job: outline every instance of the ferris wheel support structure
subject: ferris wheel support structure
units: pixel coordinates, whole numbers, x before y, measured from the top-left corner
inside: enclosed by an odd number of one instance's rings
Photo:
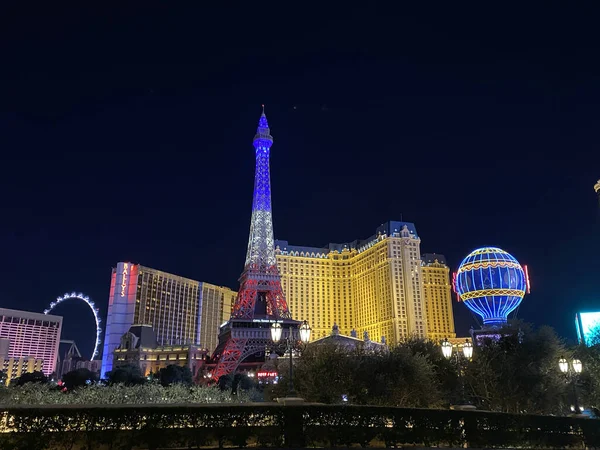
[[[48,314],[57,306],[63,302],[71,299],[75,299],[80,300],[84,302],[89,306],[93,313],[96,325],[96,336],[94,349],[90,360],[93,360],[98,354],[98,350],[100,346],[101,340],[101,336],[102,330],[100,326],[101,321],[99,311],[95,306],[94,302],[90,300],[90,298],[81,293],[71,292],[73,293],[66,293],[62,296],[57,297],[56,301],[50,303],[49,307],[44,311],[44,314]]]

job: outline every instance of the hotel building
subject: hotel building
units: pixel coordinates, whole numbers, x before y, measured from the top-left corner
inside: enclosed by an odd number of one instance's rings
[[[424,338],[438,331],[435,322],[428,331],[426,308],[426,292],[423,281],[423,266],[420,254],[420,241],[414,223],[391,221],[380,226],[370,238],[342,244],[330,244],[325,248],[292,246],[286,241],[276,240],[276,255],[284,292],[293,317],[298,320],[307,320],[312,328],[311,339],[318,339],[329,335],[333,324],[338,324],[340,334],[351,335],[353,331],[360,337],[366,332],[372,341],[380,341],[384,337],[389,345],[393,345],[413,336]]]
[[[43,360],[42,372],[48,376],[55,371],[63,317],[46,314],[0,308],[0,338],[9,340],[7,359],[11,359],[9,364],[15,364],[22,368],[25,363],[28,368],[31,363],[37,368],[39,363],[34,360]]]
[[[169,365],[177,365],[183,367],[189,367],[193,377],[197,375],[198,369],[204,365],[208,354],[207,350],[194,345],[178,345],[158,346],[154,331],[150,325],[134,325],[121,339],[120,345],[114,352],[114,367],[129,364],[139,365],[143,375],[158,374],[161,368],[165,368]]]
[[[430,339],[439,342],[446,338],[456,338],[454,324],[451,293],[450,270],[446,263],[445,256],[438,254],[424,254],[422,257],[422,278],[428,331],[426,336]]]
[[[126,334],[132,325],[150,325],[154,329],[158,346],[169,346],[194,345],[212,350],[216,347],[220,325],[229,319],[231,308],[237,294],[227,288],[193,280],[127,262],[120,262],[112,271],[101,372],[102,378],[113,366],[113,352],[120,345],[121,337]]]

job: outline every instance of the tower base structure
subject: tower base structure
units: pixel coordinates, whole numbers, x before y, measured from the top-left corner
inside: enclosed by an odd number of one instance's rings
[[[282,325],[282,340],[286,339],[291,332],[293,337],[299,335],[299,328],[302,322],[289,319],[278,320],[269,318],[270,319],[232,319],[221,327],[219,338],[219,343],[213,355],[213,360],[218,361],[212,376],[213,380],[217,380],[222,376],[235,372],[241,362],[253,355],[264,354],[268,346],[273,344],[271,337],[271,325],[276,322]]]

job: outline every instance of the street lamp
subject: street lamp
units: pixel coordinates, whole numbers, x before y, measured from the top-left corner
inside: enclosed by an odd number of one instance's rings
[[[579,404],[579,400],[578,396],[577,387],[578,378],[581,373],[583,369],[582,362],[578,359],[573,359],[571,364],[564,358],[560,358],[558,363],[560,371],[565,375],[566,383],[571,384],[573,392],[573,397],[575,405],[575,416],[583,416],[583,408]]]
[[[293,352],[296,342],[294,338],[294,330],[293,325],[290,325],[288,334],[284,341],[285,345],[285,351],[289,353],[289,380],[288,397],[293,399],[296,395],[293,384]],[[280,343],[282,336],[283,329],[281,323],[276,322],[271,325],[271,339],[276,344]],[[305,320],[299,328],[300,341],[305,344],[310,340],[311,328]]]
[[[446,338],[441,344],[443,356],[448,359],[450,359],[452,355],[452,345]]]
[[[306,344],[309,342],[311,333],[311,329],[306,320],[305,320],[299,328],[300,338],[303,343]]]
[[[450,343],[447,338],[441,343],[442,354],[446,359],[451,360],[455,363],[460,383],[460,399],[461,405],[452,405],[450,409],[476,409],[473,405],[468,404],[465,398],[465,389],[463,373],[464,369],[464,365],[466,362],[471,360],[473,353],[473,345],[467,338],[462,347],[462,352],[459,351],[453,352],[453,346],[451,342]]]

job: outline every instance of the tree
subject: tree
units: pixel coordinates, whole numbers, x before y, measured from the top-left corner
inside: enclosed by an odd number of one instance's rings
[[[86,368],[81,368],[74,370],[67,373],[61,378],[65,386],[69,391],[75,388],[85,386],[93,382],[97,381],[98,377],[97,373],[93,372]]]
[[[388,353],[370,355],[361,358],[357,376],[362,381],[361,385],[351,390],[349,400],[360,404],[368,404],[409,407],[437,407],[441,405],[443,400],[440,394],[439,384],[435,376],[435,369],[426,356],[420,353],[413,353],[411,348],[406,345],[397,345]]]
[[[420,355],[426,358],[431,365],[440,393],[441,398],[448,400],[458,391],[459,385],[459,380],[456,365],[444,356],[441,350],[440,343],[429,340],[414,338],[410,338],[400,344],[410,350],[413,355]]]
[[[347,401],[357,404],[367,404],[414,407],[422,407],[439,406],[442,401],[433,366],[423,354],[415,353],[405,345],[399,345],[387,353],[368,352],[361,347],[352,350],[334,345],[308,346],[295,365],[294,385],[300,396],[309,401],[324,403],[341,403]],[[282,377],[278,385],[272,388],[272,396],[282,396],[287,394],[288,381],[286,376],[289,368],[289,361],[282,361],[278,370]]]
[[[226,391],[231,390],[233,382],[233,375],[231,374],[227,374],[222,376],[218,379],[218,385],[217,383],[218,388],[222,391]]]
[[[591,408],[600,409],[600,345],[596,345],[588,347],[584,345],[579,345],[573,352],[573,357],[581,360],[583,369],[578,381],[580,392],[580,400],[583,405]]]
[[[522,323],[517,327],[515,326],[499,330],[499,334],[504,336],[497,340],[488,340],[475,348],[473,360],[467,366],[466,373],[467,391],[472,397],[479,408],[502,412],[538,414],[552,414],[564,412],[564,400],[566,396],[566,383],[558,367],[558,360],[564,355],[566,350],[552,329],[548,327],[542,327],[534,331],[531,326]]]
[[[129,386],[134,385],[141,384],[145,383],[146,379],[143,375],[139,366],[134,364],[127,364],[125,365],[119,366],[112,370],[106,373],[106,376],[109,384],[124,384]]]
[[[169,386],[173,384],[183,384],[188,386],[192,384],[192,374],[190,368],[186,366],[169,365],[166,367],[160,369],[159,376],[160,383],[164,386]]]
[[[39,371],[35,371],[33,372],[29,372],[24,374],[17,378],[15,382],[18,386],[22,386],[27,383],[47,383],[48,379],[43,372]]]

